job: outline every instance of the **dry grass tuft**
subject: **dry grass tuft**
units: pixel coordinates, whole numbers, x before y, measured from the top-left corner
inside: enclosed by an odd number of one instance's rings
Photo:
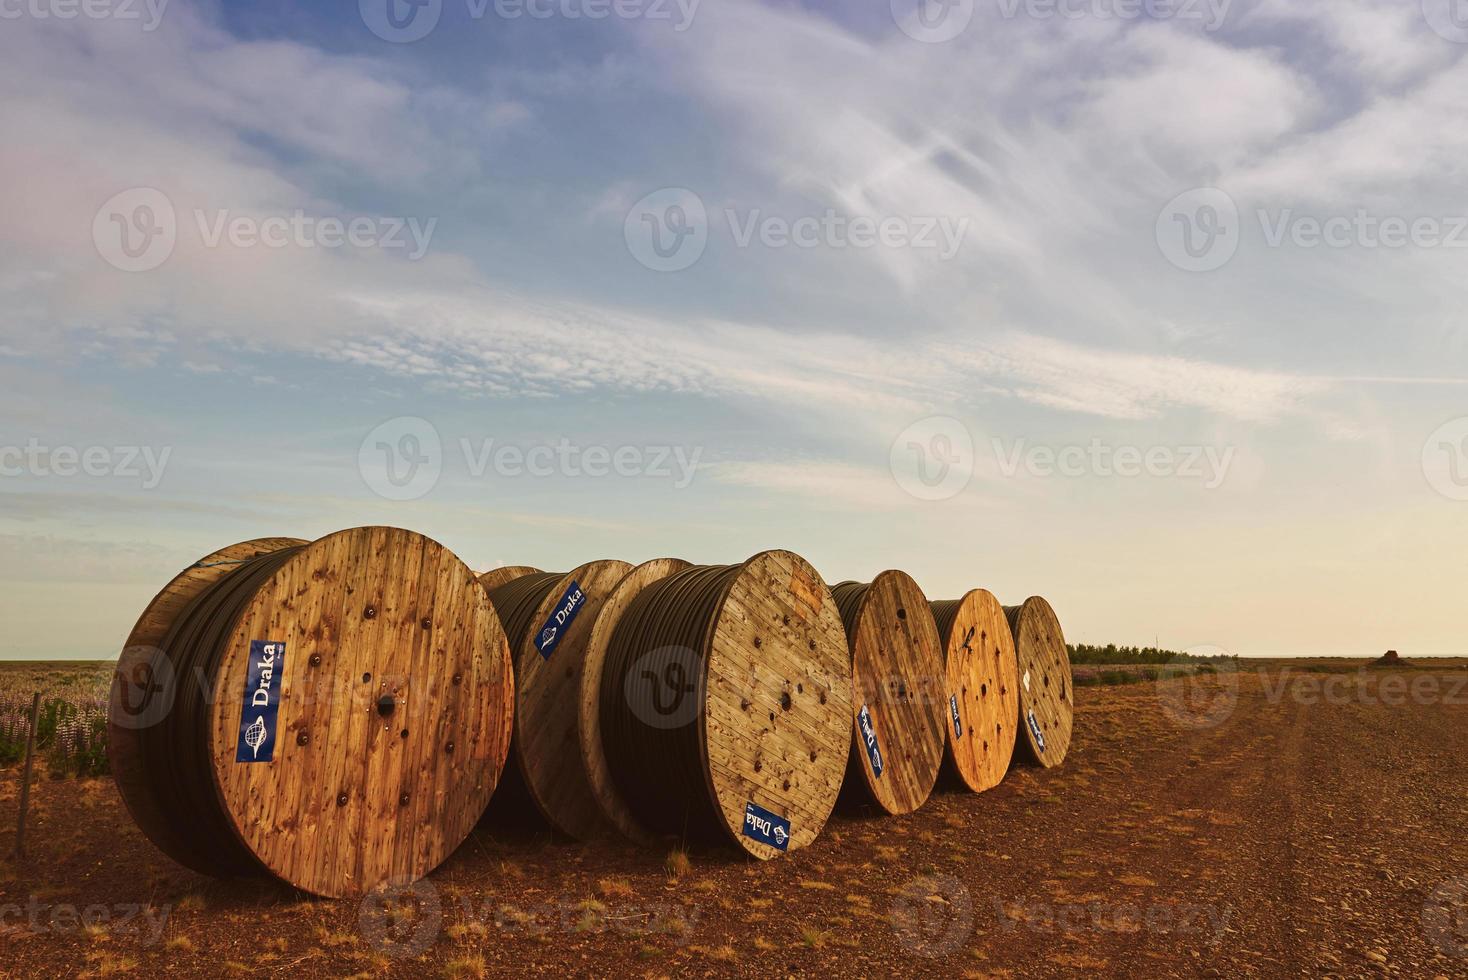
[[[472,978],[472,980],[481,980],[486,976],[487,968],[484,958],[476,955],[457,958],[447,963],[443,970],[443,976],[452,980],[459,980],[459,978]]]
[[[632,897],[635,893],[633,887],[626,878],[604,878],[597,881],[596,889],[603,898],[623,898]]]
[[[827,945],[831,938],[831,933],[809,927],[804,927],[801,931],[801,937],[804,943],[808,946],[815,949],[822,949]]]
[[[669,853],[665,861],[665,869],[669,877],[675,879],[680,878],[691,872],[692,864],[688,853],[681,849],[675,849]]]

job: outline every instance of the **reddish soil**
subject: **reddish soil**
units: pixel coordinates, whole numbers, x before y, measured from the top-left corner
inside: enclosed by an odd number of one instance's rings
[[[815,845],[778,862],[750,863],[720,851],[694,852],[680,876],[670,876],[663,853],[565,843],[480,829],[421,892],[437,898],[440,922],[422,902],[392,906],[312,900],[265,882],[213,882],[171,864],[134,829],[109,781],[38,781],[28,862],[0,864],[0,975],[342,976],[347,975],[826,975],[1067,976],[1092,970],[1119,977],[1350,976],[1463,977],[1468,971],[1468,809],[1468,672],[1460,668],[1323,674],[1275,665],[1266,672],[1082,690],[1072,754],[1063,769],[1014,771],[998,789],[980,796],[941,793],[908,819],[838,814]],[[7,851],[17,812],[18,772],[0,773],[0,826]]]

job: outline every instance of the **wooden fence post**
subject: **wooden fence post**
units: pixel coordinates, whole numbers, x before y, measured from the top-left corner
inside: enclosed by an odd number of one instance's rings
[[[19,812],[15,853],[17,862],[24,860],[25,835],[33,767],[34,753],[41,693],[35,692],[30,713],[29,726],[19,808]]]

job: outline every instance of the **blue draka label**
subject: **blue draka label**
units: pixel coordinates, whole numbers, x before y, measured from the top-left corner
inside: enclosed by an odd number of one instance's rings
[[[962,728],[960,718],[959,708],[956,693],[950,696],[950,707],[955,739],[962,736]]]
[[[1043,752],[1045,749],[1045,740],[1033,710],[1030,710],[1027,715],[1028,724],[1038,751]]]
[[[864,704],[861,708],[858,717],[858,727],[867,751],[871,767],[875,776],[880,777],[883,771],[883,763],[877,740],[868,707]]]
[[[278,713],[280,680],[284,671],[286,648],[284,643],[260,641],[251,641],[236,757],[236,763],[269,762],[273,760]]]
[[[536,635],[536,648],[543,658],[548,659],[585,603],[585,595],[578,583],[573,581],[563,595],[553,611]]]
[[[782,851],[787,850],[790,837],[790,821],[749,801],[746,805],[743,828],[744,835]]]

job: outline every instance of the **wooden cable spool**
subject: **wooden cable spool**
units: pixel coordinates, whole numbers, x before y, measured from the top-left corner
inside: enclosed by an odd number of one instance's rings
[[[786,551],[767,551],[733,566],[692,566],[646,586],[631,601],[614,629],[606,655],[601,691],[602,738],[611,775],[638,824],[654,835],[706,841],[731,841],[756,858],[768,859],[812,843],[824,826],[839,794],[850,743],[851,673],[840,618],[828,587],[808,562]]]
[[[304,891],[328,897],[359,896],[386,880],[418,879],[440,864],[472,831],[499,779],[508,751],[514,702],[509,650],[489,598],[460,559],[434,541],[402,529],[374,527],[342,531],[312,543],[283,537],[245,542],[209,555],[181,573],[150,603],[132,632],[115,671],[109,711],[109,753],[120,794],[143,832],[165,853],[196,871],[218,876],[266,872]]]
[[[957,600],[933,601],[932,606],[945,652],[948,735],[944,758],[946,772],[971,792],[983,792],[999,784],[1008,771],[1015,748],[1020,699],[1018,672],[1013,636],[1002,606],[990,592],[976,588]]]
[[[634,599],[649,585],[692,567],[688,562],[671,558],[660,558],[639,564],[621,579],[604,601],[595,619],[581,664],[578,731],[583,766],[594,799],[606,820],[626,837],[644,844],[652,843],[652,837],[636,819],[631,808],[621,794],[612,776],[602,738],[601,721],[601,688],[608,649],[614,632]]]
[[[888,814],[904,814],[916,810],[930,797],[943,760],[945,739],[943,650],[929,603],[916,582],[904,572],[891,570],[880,573],[871,583],[841,582],[832,589],[846,632],[853,673],[853,727],[847,775],[848,785],[862,789],[861,797],[875,803]]]
[[[504,566],[499,568],[493,569],[479,575],[479,582],[486,590],[492,590],[504,584],[526,575],[541,574],[543,570],[529,566]]]
[[[581,841],[610,837],[614,829],[595,800],[582,758],[579,732],[581,668],[593,627],[603,602],[634,566],[624,561],[604,560],[586,563],[567,573],[533,573],[517,577],[493,590],[497,608],[505,608],[504,622],[515,656],[516,690],[515,729],[512,754],[529,801],[554,828]],[[512,789],[507,807],[514,808]]]
[[[1029,761],[1046,768],[1058,766],[1064,760],[1071,740],[1074,717],[1072,674],[1068,651],[1058,619],[1049,603],[1041,597],[1031,597],[1019,606],[1003,607],[1015,642],[1020,695],[1017,744],[1019,753]]]

